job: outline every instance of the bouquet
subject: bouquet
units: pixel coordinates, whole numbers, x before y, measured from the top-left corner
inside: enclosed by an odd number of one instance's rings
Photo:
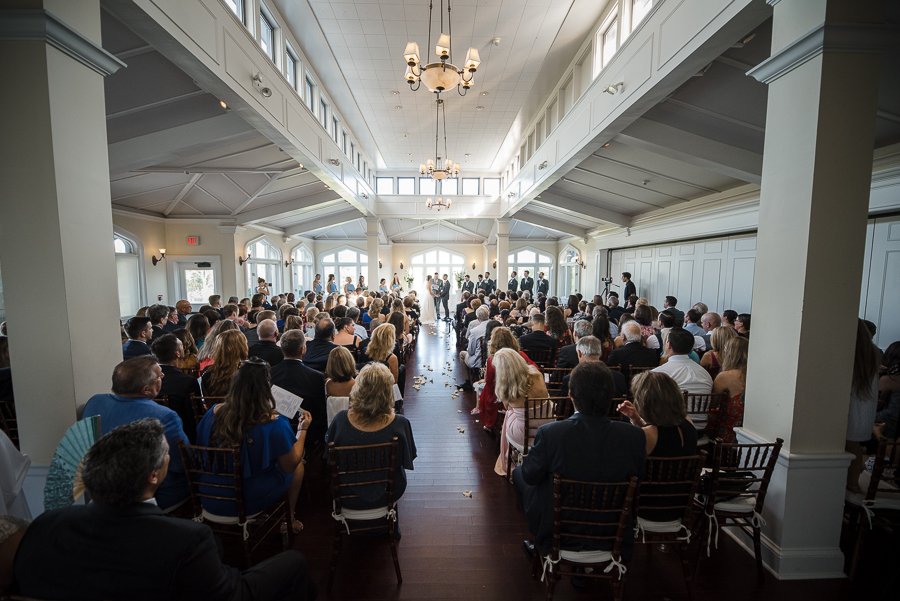
[[[411,270],[408,270],[404,276],[403,277],[404,281],[407,283],[407,287],[411,289],[414,281],[414,278]]]
[[[467,274],[465,270],[460,271],[454,271],[454,277],[457,283],[457,287],[458,289],[462,288],[462,285],[464,278]]]

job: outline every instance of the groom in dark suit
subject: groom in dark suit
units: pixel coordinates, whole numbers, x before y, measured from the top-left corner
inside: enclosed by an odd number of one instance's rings
[[[447,274],[443,274],[443,281],[441,287],[440,299],[444,309],[445,316],[444,321],[450,321],[449,302],[449,297],[451,285]],[[436,319],[440,309],[436,307]]]
[[[549,555],[553,530],[553,473],[559,473],[565,478],[587,481],[611,483],[622,482],[633,476],[644,477],[646,460],[646,439],[643,431],[624,422],[611,421],[606,417],[613,401],[615,388],[611,371],[600,361],[580,363],[569,376],[569,398],[573,401],[576,413],[568,419],[543,425],[537,431],[534,442],[522,466],[513,472],[513,481],[520,505],[524,509],[534,541],[525,541],[526,552],[530,554],[536,549],[542,556]],[[611,550],[613,540],[572,539],[562,536],[562,548],[566,550]],[[626,535],[621,555],[627,562],[633,550],[633,538]],[[632,532],[631,517],[625,531]]]

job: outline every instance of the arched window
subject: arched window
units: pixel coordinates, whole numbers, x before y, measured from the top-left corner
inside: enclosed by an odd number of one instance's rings
[[[144,297],[142,283],[140,248],[139,243],[116,233],[113,240],[118,284],[118,295],[120,307],[120,317],[126,318],[133,317],[144,303]]]
[[[327,284],[330,275],[334,275],[338,291],[342,291],[347,277],[351,278],[352,283],[356,286],[360,274],[366,276],[368,267],[368,258],[367,253],[356,248],[347,246],[329,251],[321,255],[319,259],[320,270],[324,292],[328,292]]]
[[[562,252],[559,257],[559,281],[558,286],[560,302],[564,301],[569,295],[579,292],[581,274],[580,257],[580,252],[572,246],[567,246]]]
[[[312,290],[314,275],[313,271],[314,267],[313,256],[310,250],[303,244],[300,245],[291,252],[292,267],[291,271],[292,283],[292,290],[299,294]]]
[[[269,290],[272,295],[278,294],[282,291],[281,272],[281,251],[264,236],[249,242],[246,247],[246,252],[250,255],[250,259],[245,263],[247,271],[247,295],[252,296],[256,291],[258,278],[263,278],[269,285]]]
[[[553,288],[552,284],[553,268],[553,261],[552,256],[532,248],[519,248],[508,255],[508,266],[507,283],[513,271],[517,271],[517,277],[520,281],[526,270],[529,272],[530,277],[534,279],[534,286],[533,290],[536,295],[538,289],[538,273],[543,272],[550,285],[550,289],[549,294],[552,294]]]
[[[441,248],[436,248],[410,256],[411,271],[414,278],[413,289],[417,291],[419,298],[430,293],[426,290],[426,279],[428,275],[433,275],[436,271],[441,276],[447,274],[451,283],[451,291],[456,292],[459,288],[454,273],[466,271],[466,259],[463,255]],[[402,279],[405,274],[399,274]]]

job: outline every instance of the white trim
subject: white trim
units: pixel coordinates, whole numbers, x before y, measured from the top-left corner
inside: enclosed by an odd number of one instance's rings
[[[305,242],[301,242],[289,250],[289,260],[292,262],[289,266],[289,270],[290,288],[293,293],[296,289],[298,294],[303,292],[298,289],[297,283],[294,279],[294,267],[297,266],[301,268],[308,265],[313,271],[311,285],[315,278],[316,259],[315,254],[309,246]],[[309,254],[311,258],[310,262],[298,261],[296,265],[292,263],[294,260],[293,256],[296,251],[301,249],[301,248],[306,250]]]
[[[147,298],[146,268],[144,246],[140,237],[113,223],[113,233],[128,240],[132,244],[135,249],[135,253],[138,257],[139,265],[139,295],[141,302],[141,306],[148,305]]]
[[[209,262],[214,272],[216,285],[214,293],[224,297],[223,291],[222,271],[221,264],[221,255],[167,255],[167,284],[172,298],[183,299],[188,298],[182,284],[177,277],[177,268],[179,263],[194,263]]]
[[[251,256],[250,260],[244,262],[243,269],[244,285],[243,289],[250,291],[255,287],[251,286],[250,275],[250,263],[269,265],[275,264],[276,281],[272,282],[277,290],[283,290],[283,276],[284,260],[283,253],[278,243],[273,240],[267,234],[263,234],[248,241],[244,247],[244,257],[249,253],[252,246],[262,241],[266,243],[278,253],[277,259],[258,259]],[[269,290],[272,295],[279,293],[273,290]],[[243,296],[242,292],[239,296]]]

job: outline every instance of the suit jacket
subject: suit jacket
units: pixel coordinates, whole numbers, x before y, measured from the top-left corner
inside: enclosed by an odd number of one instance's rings
[[[627,381],[624,375],[620,372],[615,370],[611,370],[615,388],[615,397],[619,398],[624,397],[627,391]],[[567,397],[569,393],[569,384],[570,374],[566,374],[563,378],[558,396]]]
[[[508,283],[508,291],[512,291],[513,292],[517,291],[518,287],[518,280],[515,278],[511,278]]]
[[[187,322],[189,318],[189,315],[184,315],[180,313],[178,313],[178,326],[181,328],[186,328]]]
[[[560,473],[564,478],[600,482],[621,482],[632,476],[643,477],[646,469],[645,437],[642,430],[624,422],[613,422],[604,416],[591,416],[577,413],[568,419],[541,426],[537,431],[534,443],[520,468],[514,472],[514,478],[521,494],[522,502],[537,548],[543,556],[550,552],[553,516],[553,472]],[[570,550],[611,549],[613,541],[597,541],[562,537],[563,548]],[[628,560],[634,544],[630,517],[621,554]],[[521,475],[516,479],[515,474],[521,471]]]
[[[474,292],[475,286],[475,281],[474,283],[471,279],[467,281],[463,281],[462,288],[462,292],[466,292],[467,291],[471,293]]]
[[[466,306],[466,301],[461,301],[463,302],[458,303],[456,307],[455,312],[457,323],[462,323],[462,318],[463,312]]]
[[[622,373],[629,373],[632,366],[637,367],[650,367],[654,368],[659,366],[659,356],[657,350],[644,347],[640,342],[630,342],[619,348],[612,351],[607,360],[608,366],[620,366]]]
[[[175,331],[179,329],[183,329],[187,326],[180,323],[173,323],[168,320],[162,329],[166,333],[170,333]]]
[[[683,326],[684,322],[684,312],[679,310],[674,307],[669,307],[664,309],[674,314],[676,319],[676,326],[680,325]]]
[[[487,280],[481,279],[476,284],[476,289],[478,290],[482,290],[486,293],[484,294],[489,294],[489,289],[488,285]]]
[[[259,341],[258,333],[256,328],[247,328],[244,332],[245,337],[247,338],[248,348],[258,343]]]
[[[151,343],[157,339],[165,333],[166,333],[162,326],[154,325],[152,327],[152,334],[150,342]]]
[[[443,280],[441,287],[441,299],[449,299],[449,297],[451,286],[449,279],[447,280]]]
[[[178,367],[171,365],[160,365],[164,375],[161,388],[160,395],[169,395],[169,407],[178,414],[182,421],[184,432],[191,444],[196,444],[196,422],[190,399],[190,395],[200,396],[201,392],[197,378],[193,377],[182,372]]]
[[[524,335],[517,340],[522,351],[530,350],[555,350],[557,344],[555,339],[542,331],[534,331]]]
[[[559,350],[556,367],[559,368],[573,368],[577,366],[579,362],[576,349],[576,345],[572,344],[563,347]]]
[[[123,358],[125,360],[144,355],[152,355],[152,352],[148,344],[138,340],[128,340],[123,345]]]
[[[338,346],[329,340],[312,340],[307,343],[307,349],[303,361],[304,365],[310,368],[323,373],[327,366],[328,357],[331,351]]]
[[[540,279],[538,282],[538,292],[547,295],[549,291],[549,284],[548,280],[544,279]]]
[[[284,359],[284,355],[280,347],[274,341],[260,341],[249,348],[248,357],[256,356],[266,361],[272,367],[276,366]]]
[[[99,599],[128,599],[136,601],[165,599],[180,600],[228,600],[242,585],[242,572],[221,562],[212,531],[207,525],[166,515],[156,505],[140,502],[123,508],[109,508],[93,503],[88,505],[76,505],[43,513],[27,529],[15,557],[14,570],[21,594],[33,598],[78,600]],[[148,578],[148,566],[152,566],[153,577]]]
[[[287,358],[271,369],[271,383],[276,385],[294,394],[303,398],[302,408],[311,414],[312,419],[307,436],[305,446],[309,448],[314,444],[323,440],[328,427],[327,420],[325,383],[325,378],[322,373],[309,367],[299,360]]]
[[[526,291],[533,294],[533,288],[534,282],[533,278],[529,277],[523,277],[520,282],[520,289],[524,292]]]
[[[618,322],[619,318],[626,312],[622,307],[618,306],[608,309],[609,319]]]

